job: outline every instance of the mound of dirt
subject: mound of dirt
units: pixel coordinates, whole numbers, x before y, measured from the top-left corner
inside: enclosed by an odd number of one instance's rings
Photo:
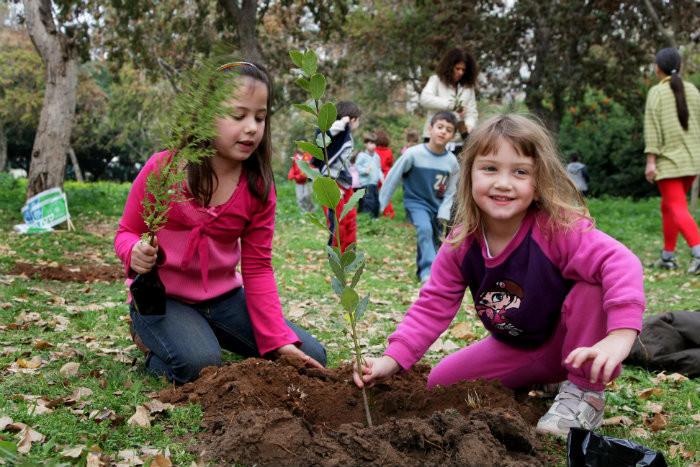
[[[54,266],[17,262],[14,267],[7,273],[11,275],[24,275],[32,279],[55,280],[63,282],[96,282],[100,281],[109,282],[123,281],[125,277],[124,267],[120,264],[105,264],[101,265],[93,264],[80,264],[70,265],[70,264]]]
[[[351,366],[321,370],[305,368],[299,359],[283,358],[275,362],[259,359],[251,359],[221,367],[208,367],[203,370],[198,380],[180,387],[171,386],[158,394],[161,401],[175,403],[199,402],[204,412],[204,431],[197,434],[193,452],[206,460],[228,465],[238,462],[259,465],[317,465],[328,466],[367,465],[400,466],[426,465],[463,466],[489,465],[527,466],[552,464],[544,453],[542,439],[535,437],[534,425],[546,409],[540,401],[526,396],[517,401],[514,392],[497,383],[480,380],[427,390],[426,382],[430,367],[420,364],[410,371],[372,389],[374,427],[367,427],[362,402],[362,393],[351,380]]]

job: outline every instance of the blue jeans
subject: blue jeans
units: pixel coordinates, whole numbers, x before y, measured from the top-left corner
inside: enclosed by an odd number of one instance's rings
[[[441,227],[436,215],[427,210],[418,208],[406,208],[408,220],[416,227],[417,233],[417,253],[416,257],[417,271],[417,278],[421,279],[430,274],[432,264],[435,258],[440,245]]]
[[[220,366],[222,359],[221,349],[225,349],[246,357],[261,357],[255,339],[251,322],[247,310],[243,288],[240,287],[220,297],[197,304],[190,304],[173,299],[167,299],[165,315],[146,316],[139,314],[131,305],[131,317],[135,330],[146,346],[151,350],[146,359],[145,365],[148,371],[156,376],[165,375],[167,379],[180,385],[198,378],[201,370],[207,366]],[[312,358],[325,366],[327,361],[325,348],[310,334],[286,319],[288,326],[295,332],[302,344],[300,349]]]

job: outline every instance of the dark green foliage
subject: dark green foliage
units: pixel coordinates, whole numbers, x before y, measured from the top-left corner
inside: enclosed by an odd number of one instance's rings
[[[643,116],[642,112],[631,114],[615,101],[607,96],[600,90],[588,89],[582,103],[568,108],[559,133],[559,145],[564,157],[563,163],[567,164],[566,155],[573,150],[579,152],[583,163],[587,165],[591,178],[589,194],[593,196],[605,195],[638,198],[646,197],[657,193],[655,185],[649,184],[644,177],[646,159],[644,153]],[[646,94],[646,89],[642,88],[637,92]]]

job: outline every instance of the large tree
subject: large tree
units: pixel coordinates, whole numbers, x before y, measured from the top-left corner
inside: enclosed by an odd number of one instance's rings
[[[585,91],[590,87],[601,89],[632,112],[641,113],[643,109],[643,96],[629,91],[637,88],[637,82],[644,66],[650,64],[655,51],[671,44],[663,23],[673,28],[675,38],[679,44],[687,43],[691,32],[696,31],[700,25],[700,18],[695,0],[676,0],[670,3],[659,0],[645,0],[644,5],[615,0],[580,0],[567,2],[534,0],[518,0],[500,19],[500,26],[494,29],[487,46],[494,51],[514,88],[524,90],[526,103],[530,111],[544,120],[550,129],[556,133],[568,105],[580,102]]]
[[[45,87],[41,70],[41,60],[37,54],[25,30],[3,25],[0,29],[0,80],[0,172],[4,169],[8,161],[8,139],[36,128],[43,100]],[[17,166],[23,164],[13,161]]]
[[[55,23],[51,0],[23,0],[24,12],[24,20],[31,39],[44,64],[46,75],[46,85],[44,102],[40,116],[29,168],[27,198],[49,188],[63,186],[66,161],[66,153],[70,144],[70,137],[75,111],[80,45],[80,41],[83,37],[81,28],[63,27]],[[63,10],[64,15],[69,11]]]

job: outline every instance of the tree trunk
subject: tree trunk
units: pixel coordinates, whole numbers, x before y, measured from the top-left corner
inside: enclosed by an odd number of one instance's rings
[[[72,147],[69,146],[68,151],[67,151],[71,161],[71,163],[74,169],[75,173],[76,180],[79,182],[84,182],[84,178],[74,151]]]
[[[70,38],[57,29],[52,14],[52,0],[23,0],[26,26],[31,39],[41,58],[46,69],[46,92],[33,147],[28,176],[27,198],[47,189],[63,186],[66,163],[66,152],[69,146],[75,112],[78,71],[78,45]]]
[[[238,37],[243,58],[251,61],[260,62],[262,57],[259,48],[256,34],[257,12],[257,0],[242,0],[239,7],[239,0],[219,0],[219,2],[228,15],[229,19],[235,24]]]
[[[7,148],[7,141],[4,126],[0,123],[0,172],[4,171],[7,163],[7,155],[8,157]]]

